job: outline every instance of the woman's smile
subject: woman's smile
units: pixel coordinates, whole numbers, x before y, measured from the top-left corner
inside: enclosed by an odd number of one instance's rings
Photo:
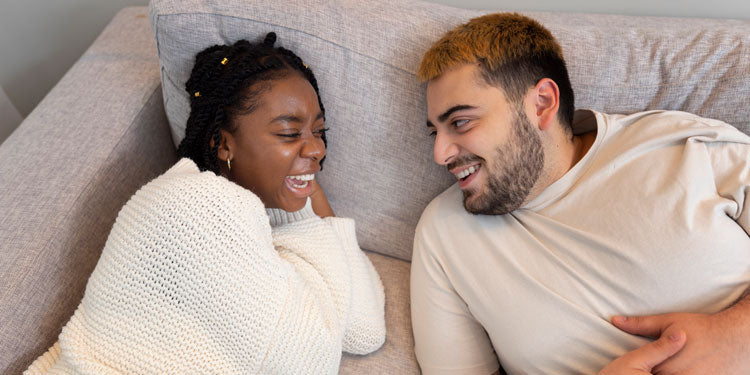
[[[302,175],[288,176],[283,180],[287,189],[293,193],[296,197],[301,198],[306,198],[312,194],[312,182],[315,176],[314,174],[300,174]]]

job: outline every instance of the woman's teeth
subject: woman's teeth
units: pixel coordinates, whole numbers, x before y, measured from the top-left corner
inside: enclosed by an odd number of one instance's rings
[[[474,173],[475,172],[479,169],[478,166],[472,166],[456,174],[456,176],[458,179],[462,179]]]
[[[314,174],[305,174],[303,175],[287,176],[286,178],[290,179],[291,182],[293,187],[298,188],[303,188],[307,187],[309,181],[313,180],[314,178]]]

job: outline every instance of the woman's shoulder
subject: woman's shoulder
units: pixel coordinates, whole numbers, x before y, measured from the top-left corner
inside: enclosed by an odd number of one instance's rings
[[[158,212],[172,216],[188,215],[194,218],[223,216],[224,220],[233,221],[239,216],[246,217],[250,216],[257,217],[266,222],[268,221],[264,206],[258,197],[250,191],[228,180],[209,171],[201,172],[195,163],[191,159],[183,158],[163,174],[157,177],[139,189],[128,202],[123,209],[132,208],[154,212]]]

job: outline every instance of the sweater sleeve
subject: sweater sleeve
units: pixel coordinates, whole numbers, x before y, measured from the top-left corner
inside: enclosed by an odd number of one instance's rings
[[[329,301],[337,319],[335,325],[339,328],[344,350],[351,353],[364,354],[374,351],[382,345],[385,335],[385,329],[383,307],[384,296],[380,279],[369,261],[357,246],[353,222],[349,219],[338,219],[325,221],[317,216],[286,223],[273,229],[274,244],[281,257],[293,265],[297,271],[315,291],[322,302]]]
[[[330,302],[317,296],[317,289],[275,251],[269,219],[260,200],[250,192],[208,172],[200,173],[192,162],[183,160],[165,174],[142,188],[122,209],[110,234],[97,266],[89,280],[83,300],[59,337],[59,344],[29,369],[57,373],[192,373],[336,374],[341,358],[341,330]]]
[[[343,346],[344,351],[354,354],[366,354],[374,351],[381,347],[385,340],[386,332],[384,314],[385,295],[380,277],[371,262],[359,247],[356,236],[354,220],[348,218],[328,217],[323,220],[329,224],[340,241],[344,254],[348,260],[352,284],[352,307],[344,335]]]

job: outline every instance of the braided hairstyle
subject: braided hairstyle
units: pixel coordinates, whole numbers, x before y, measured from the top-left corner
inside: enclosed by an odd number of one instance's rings
[[[295,53],[282,47],[273,48],[277,35],[271,31],[265,37],[262,43],[252,44],[246,40],[240,40],[232,45],[215,45],[204,50],[196,55],[195,64],[190,77],[186,84],[186,89],[190,97],[191,112],[186,125],[185,136],[177,150],[179,157],[187,157],[194,161],[201,171],[212,171],[219,175],[219,167],[217,152],[221,139],[220,129],[232,133],[236,128],[233,120],[236,116],[250,113],[256,109],[262,93],[270,88],[272,81],[284,78],[291,74],[299,73],[309,81],[316,93],[321,111],[325,117],[325,112],[321,99],[316,79],[312,72]],[[323,133],[324,146],[328,145]]]

